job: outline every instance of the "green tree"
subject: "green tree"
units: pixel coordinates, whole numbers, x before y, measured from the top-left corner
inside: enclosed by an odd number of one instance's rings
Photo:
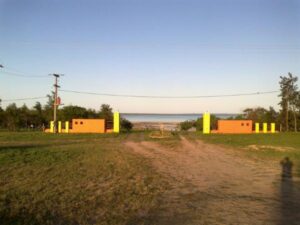
[[[285,118],[285,120],[281,121],[284,126],[286,131],[289,131],[289,126],[290,128],[289,121],[289,115],[291,111],[293,113],[294,125],[293,123],[294,129],[296,132],[297,130],[297,111],[298,97],[299,93],[298,91],[298,87],[296,83],[298,81],[298,77],[293,76],[291,73],[288,73],[288,76],[280,76],[280,80],[279,85],[280,83],[280,88],[281,94],[280,92],[279,97],[281,97],[281,102],[280,100],[279,104],[281,107],[281,114],[282,114],[281,118]]]
[[[4,116],[5,122],[5,127],[9,129],[10,130],[16,130],[19,126],[20,122],[19,111],[15,103],[12,103],[6,107],[5,114],[5,118]]]
[[[126,119],[121,117],[120,125],[121,129],[121,131],[123,131],[128,132],[132,130],[133,126],[133,125],[130,121]]]
[[[111,109],[110,105],[106,104],[102,104],[99,112],[99,117],[106,120],[107,121],[113,121],[113,116],[112,107]]]
[[[79,118],[88,118],[88,112],[85,108],[77,106],[75,106],[69,105],[71,106],[66,106],[59,110],[59,119],[65,121],[71,121],[72,119]]]
[[[49,125],[49,121],[52,121],[53,119],[53,114],[54,98],[54,92],[50,92],[52,93],[49,95],[47,95],[48,99],[47,103],[46,104],[45,106],[44,104],[43,111],[43,115],[47,125]]]

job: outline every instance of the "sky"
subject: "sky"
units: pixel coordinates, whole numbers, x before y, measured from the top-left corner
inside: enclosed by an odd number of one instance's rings
[[[71,90],[89,92],[133,95],[178,96],[235,94],[279,90],[279,78],[289,72],[300,77],[300,0],[143,0],[71,0],[62,1],[58,0],[0,0],[0,63],[5,67],[0,70],[0,98],[4,100],[45,96],[53,90],[53,77],[47,75],[53,73],[65,74],[59,81],[62,90]],[[220,98],[182,99],[160,99],[112,97],[59,92],[63,105],[77,105],[97,109],[104,103],[110,104],[114,109],[124,113],[200,113],[206,111],[217,113],[238,113],[247,107],[278,107],[278,93],[265,95]],[[14,71],[26,75],[40,75],[44,78],[28,78],[9,75],[5,71]],[[36,100],[17,101],[18,105],[26,104],[31,107]],[[3,108],[11,102],[2,102]],[[41,99],[40,102],[45,103],[47,99]]]

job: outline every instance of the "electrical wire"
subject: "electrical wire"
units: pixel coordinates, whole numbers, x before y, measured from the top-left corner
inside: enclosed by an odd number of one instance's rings
[[[79,94],[84,94],[93,95],[104,96],[117,97],[136,98],[144,98],[163,99],[182,99],[195,98],[193,99],[202,98],[213,98],[230,97],[249,96],[257,95],[261,95],[277,93],[280,91],[266,91],[262,92],[244,93],[230,94],[210,95],[188,96],[162,96],[142,95],[131,95],[121,94],[101,93],[89,92],[70,90],[59,90],[62,92],[74,93]]]
[[[4,99],[0,101],[2,102],[11,102],[18,101],[31,100],[44,99],[48,98],[44,96],[42,97],[34,97],[26,98],[12,99]]]
[[[7,68],[5,67],[1,67],[0,72],[1,73],[5,74],[3,75],[13,76],[27,78],[49,78],[49,76],[47,75],[35,75],[27,74],[15,71],[3,69],[1,68]]]

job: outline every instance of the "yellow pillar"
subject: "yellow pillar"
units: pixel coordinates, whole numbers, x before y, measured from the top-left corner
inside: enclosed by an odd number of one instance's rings
[[[66,121],[65,124],[65,133],[69,133],[69,121]]]
[[[203,134],[209,134],[210,132],[210,113],[206,112],[203,114]]]
[[[255,133],[259,133],[260,131],[259,123],[255,123]]]
[[[275,123],[271,123],[271,133],[275,133]]]
[[[267,123],[263,123],[263,133],[267,133]]]
[[[54,121],[50,121],[50,133],[54,133]]]
[[[114,116],[113,120],[114,118],[113,125],[113,130],[115,133],[119,133],[120,131],[120,116],[119,112],[114,112]]]
[[[58,133],[62,133],[62,125],[61,121],[58,121]]]

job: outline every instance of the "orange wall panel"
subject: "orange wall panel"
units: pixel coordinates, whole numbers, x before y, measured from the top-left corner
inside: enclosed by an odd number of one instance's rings
[[[218,133],[235,133],[237,134],[242,133],[240,134],[248,133],[252,133],[252,120],[219,120],[218,123]]]
[[[73,119],[72,122],[72,133],[105,133],[105,120],[103,119]]]

